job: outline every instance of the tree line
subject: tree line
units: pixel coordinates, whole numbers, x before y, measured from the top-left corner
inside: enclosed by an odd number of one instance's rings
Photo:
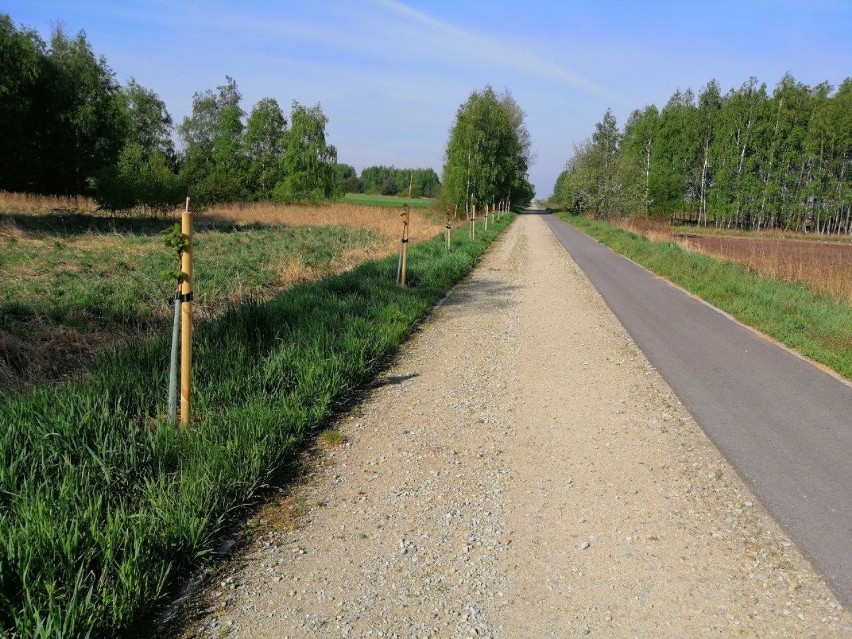
[[[444,206],[466,211],[472,206],[481,207],[507,201],[524,206],[531,201],[535,191],[527,176],[531,160],[529,132],[525,124],[525,114],[509,93],[497,94],[489,85],[482,90],[473,92],[457,111],[446,148],[443,175],[442,201]]]
[[[288,119],[275,99],[263,98],[246,114],[236,82],[228,76],[222,87],[194,94],[192,112],[176,127],[159,95],[131,80],[121,87],[104,57],[95,54],[83,31],[72,38],[57,28],[46,43],[35,30],[15,26],[8,14],[0,17],[0,190],[69,195],[93,195],[102,207],[115,210],[144,206],[154,209],[169,208],[188,194],[201,205],[218,201],[249,200],[303,201],[328,199],[343,193],[344,185],[336,168],[337,150],[325,140],[327,119],[319,105],[306,106],[294,101]],[[172,137],[176,130],[183,147],[177,151]]]
[[[753,78],[724,94],[715,80],[708,82],[696,96],[691,90],[676,91],[661,110],[653,104],[633,111],[621,131],[609,109],[588,139],[577,145],[556,182],[552,198],[564,208],[601,217],[638,214],[746,229],[780,228],[825,233],[852,233],[852,79],[846,78],[835,91],[827,82],[811,87],[786,74],[769,94],[766,85]]]
[[[378,165],[363,168],[359,180],[352,192],[360,192],[372,194],[407,196],[410,190],[412,197],[437,197],[441,184],[437,174],[432,168],[398,168],[391,166]]]

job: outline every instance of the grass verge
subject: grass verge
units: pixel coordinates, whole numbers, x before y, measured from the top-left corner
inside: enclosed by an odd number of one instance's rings
[[[852,306],[843,302],[813,291],[803,284],[782,282],[749,270],[743,266],[686,250],[672,242],[653,241],[603,222],[561,213],[559,217],[614,250],[732,315],[742,322],[767,334],[790,347],[827,366],[848,379],[852,379]]]
[[[198,418],[189,429],[178,429],[165,421],[168,345],[165,340],[137,343],[96,357],[89,380],[38,388],[0,403],[0,531],[0,632],[21,638],[121,636],[162,598],[177,577],[208,553],[220,528],[291,460],[294,452],[327,424],[334,413],[356,397],[397,348],[415,324],[472,267],[491,241],[514,219],[511,215],[493,223],[477,240],[468,240],[465,227],[455,231],[453,251],[447,252],[442,236],[411,248],[408,290],[395,287],[396,256],[365,263],[346,273],[299,285],[265,303],[247,303],[197,327],[195,338],[194,405]]]

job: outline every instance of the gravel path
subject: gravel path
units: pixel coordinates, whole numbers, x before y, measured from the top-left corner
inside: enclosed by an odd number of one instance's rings
[[[187,636],[264,638],[379,637],[852,637],[852,619],[691,418],[538,216],[520,217],[472,274],[437,309],[362,403],[340,422],[346,445],[325,448],[308,481],[276,506],[279,511],[306,511],[294,529],[269,506],[259,518],[264,528],[201,598],[206,611],[187,628]]]

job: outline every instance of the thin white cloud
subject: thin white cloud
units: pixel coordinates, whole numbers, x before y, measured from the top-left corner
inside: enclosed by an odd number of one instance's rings
[[[472,31],[440,20],[395,0],[372,0],[374,4],[385,8],[397,14],[415,21],[432,30],[435,35],[440,37],[443,46],[454,49],[463,49],[466,54],[472,53],[485,61],[509,67],[592,94],[605,97],[614,97],[610,91],[560,65],[536,56],[517,44],[485,36]]]

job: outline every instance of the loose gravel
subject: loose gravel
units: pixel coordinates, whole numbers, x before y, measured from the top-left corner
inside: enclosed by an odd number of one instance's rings
[[[538,216],[520,216],[465,283],[457,287],[423,325],[371,391],[338,425],[347,443],[323,448],[304,484],[255,519],[260,528],[201,595],[201,610],[185,630],[186,636],[266,638],[357,637],[852,637],[852,618],[702,432]],[[300,515],[296,527],[286,512]]]

